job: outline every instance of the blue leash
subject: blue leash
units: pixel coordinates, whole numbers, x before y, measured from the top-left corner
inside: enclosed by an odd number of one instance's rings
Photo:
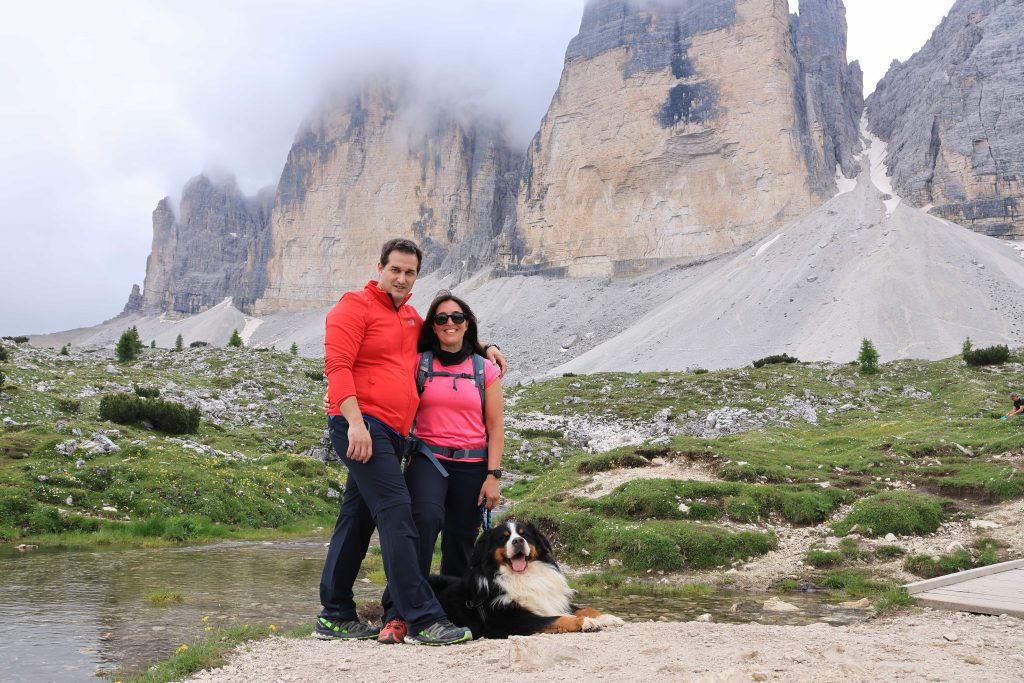
[[[486,502],[484,502],[480,507],[481,522],[483,530],[486,531],[492,529],[493,527],[491,516],[491,510],[487,509]]]

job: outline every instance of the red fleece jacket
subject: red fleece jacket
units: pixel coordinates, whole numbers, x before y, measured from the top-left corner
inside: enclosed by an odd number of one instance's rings
[[[417,410],[419,398],[415,383],[417,356],[416,346],[423,320],[412,306],[407,304],[409,295],[396,310],[391,296],[380,289],[376,281],[370,280],[364,289],[345,293],[327,316],[325,340],[325,373],[328,379],[328,395],[331,407],[329,415],[339,415],[338,404],[350,396],[356,396],[362,413],[380,420],[402,435],[408,434]]]

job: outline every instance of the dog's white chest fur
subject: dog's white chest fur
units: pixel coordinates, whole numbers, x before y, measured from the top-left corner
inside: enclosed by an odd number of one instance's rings
[[[574,591],[569,587],[563,574],[546,562],[530,562],[526,570],[522,572],[514,572],[505,566],[501,567],[495,581],[504,594],[495,600],[496,604],[506,605],[514,602],[524,609],[542,616],[558,616],[571,614],[570,602]]]

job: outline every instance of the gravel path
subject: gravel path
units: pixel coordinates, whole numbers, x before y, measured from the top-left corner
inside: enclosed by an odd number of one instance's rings
[[[408,646],[385,647],[372,642],[329,642],[273,638],[241,648],[224,668],[200,673],[189,680],[206,682],[245,681],[249,683],[288,681],[349,680],[364,683],[402,681],[464,681],[473,683],[510,677],[516,681],[641,681],[655,683],[666,681],[732,682],[747,681],[984,681],[988,683],[1024,680],[1023,621],[1009,617],[986,617],[926,610],[918,613],[840,627],[819,624],[804,626],[729,625],[709,623],[636,623],[599,633],[518,637],[503,641],[483,640],[447,648]]]

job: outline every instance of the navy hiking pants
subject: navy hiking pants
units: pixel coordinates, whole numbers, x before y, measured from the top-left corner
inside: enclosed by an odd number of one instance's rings
[[[486,462],[439,461],[450,475],[445,479],[432,463],[422,454],[414,452],[405,469],[405,478],[412,501],[413,516],[419,537],[418,554],[418,567],[423,577],[430,573],[434,549],[439,533],[442,537],[440,574],[464,577],[469,569],[469,559],[480,529],[481,521],[477,500],[487,474]],[[387,619],[403,616],[401,611],[391,598],[389,585],[382,599]]]
[[[338,415],[330,421],[330,435],[333,447],[349,471],[339,515],[329,546],[320,584],[321,616],[336,622],[357,619],[353,594],[353,587],[375,526],[379,532],[384,569],[388,580],[388,590],[396,611],[409,623],[410,632],[415,633],[444,618],[445,614],[419,567],[418,558],[419,540],[412,513],[409,493],[400,466],[406,444],[400,435],[374,422],[369,422],[373,455],[367,463],[355,462],[346,457],[348,422]]]

